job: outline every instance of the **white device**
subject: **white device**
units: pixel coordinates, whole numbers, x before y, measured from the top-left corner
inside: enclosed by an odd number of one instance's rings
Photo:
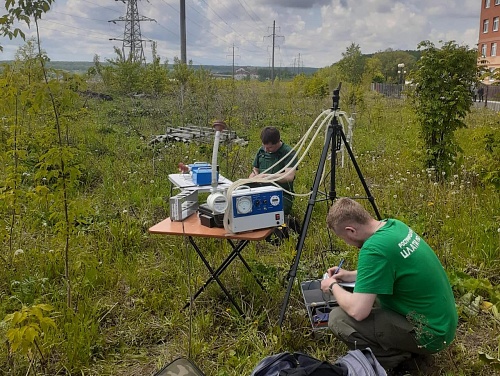
[[[228,201],[226,197],[222,192],[218,191],[215,192],[210,194],[207,199],[207,204],[214,214],[221,214],[225,212],[228,206]]]
[[[234,233],[279,226],[284,224],[284,213],[283,190],[275,186],[267,186],[252,188],[247,186],[243,186],[233,191],[229,199],[232,205],[228,217],[229,227]]]
[[[197,191],[181,191],[180,193],[170,198],[170,217],[172,221],[182,221],[191,215],[195,213],[198,209],[198,195]]]

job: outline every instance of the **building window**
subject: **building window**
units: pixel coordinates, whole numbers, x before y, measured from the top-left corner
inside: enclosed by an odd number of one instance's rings
[[[499,5],[500,4],[500,0],[495,0],[495,5]]]
[[[483,33],[487,33],[488,31],[489,24],[489,20],[487,19],[486,18],[483,22]]]
[[[497,54],[497,43],[492,43],[491,46],[491,56],[496,56]]]
[[[484,58],[486,57],[486,44],[482,44],[481,49],[481,57]]]
[[[490,8],[490,0],[485,0],[485,8]]]
[[[493,20],[493,31],[498,31],[499,27],[499,23],[500,17],[494,17]]]

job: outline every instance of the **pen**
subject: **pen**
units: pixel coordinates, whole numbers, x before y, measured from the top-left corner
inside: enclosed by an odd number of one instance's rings
[[[340,262],[337,269],[336,270],[333,274],[333,275],[337,274],[340,270],[345,260],[343,257]]]

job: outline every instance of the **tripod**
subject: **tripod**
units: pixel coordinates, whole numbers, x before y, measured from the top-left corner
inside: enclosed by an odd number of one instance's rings
[[[340,150],[341,142],[343,142],[365,191],[368,199],[373,208],[378,219],[381,219],[378,209],[367,185],[344,133],[342,126],[338,120],[336,113],[332,118],[328,128],[317,171],[315,176],[311,195],[309,199],[303,222],[302,229],[296,248],[296,253],[294,261],[288,274],[288,285],[284,300],[282,305],[279,322],[280,328],[283,322],[295,278],[299,264],[301,255],[314,206],[315,205],[322,174],[330,149],[331,149],[331,163],[330,190],[328,194],[328,199],[332,201],[337,198],[336,191],[336,151]],[[341,83],[335,91],[334,89],[332,98],[333,102],[332,111],[336,112],[339,108],[340,94]]]

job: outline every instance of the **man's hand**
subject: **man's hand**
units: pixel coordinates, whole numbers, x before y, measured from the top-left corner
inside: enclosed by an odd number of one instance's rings
[[[329,278],[323,279],[321,282],[321,289],[324,293],[328,293],[330,292],[329,289],[330,285],[334,282],[338,282],[338,281],[335,277],[331,277]]]
[[[338,282],[355,282],[356,280],[357,275],[357,271],[348,271],[341,268],[337,273],[338,267],[339,266],[335,266],[328,269],[327,272],[330,277],[334,276],[335,280]]]

